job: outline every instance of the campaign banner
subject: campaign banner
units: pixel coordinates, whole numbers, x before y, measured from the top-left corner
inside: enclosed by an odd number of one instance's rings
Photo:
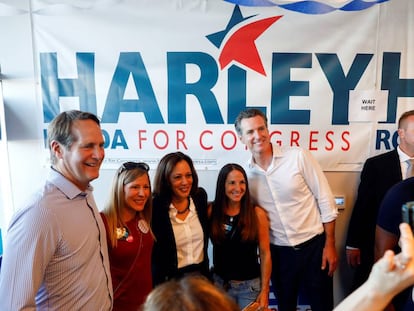
[[[31,6],[34,54],[39,90],[38,100],[43,111],[44,132],[54,116],[66,109],[80,109],[96,113],[101,120],[105,139],[106,159],[103,168],[115,168],[125,160],[145,161],[154,168],[162,156],[168,152],[181,151],[191,156],[197,168],[217,170],[230,161],[245,164],[250,155],[234,130],[234,119],[241,110],[251,107],[262,109],[267,114],[272,142],[281,146],[299,146],[311,151],[325,171],[358,171],[367,157],[392,149],[397,145],[396,124],[401,113],[414,108],[414,45],[411,31],[414,27],[414,2],[409,0],[293,1],[241,0],[221,1],[181,0],[159,1],[47,1],[33,0]]]

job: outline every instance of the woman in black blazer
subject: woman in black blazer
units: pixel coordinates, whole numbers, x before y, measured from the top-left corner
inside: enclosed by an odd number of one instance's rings
[[[189,274],[199,274],[208,277],[209,271],[209,263],[207,251],[208,245],[208,235],[207,196],[206,191],[198,186],[198,177],[190,157],[180,152],[166,154],[158,164],[153,183],[153,205],[152,228],[155,238],[152,256],[152,270],[154,286],[174,278],[180,278]]]

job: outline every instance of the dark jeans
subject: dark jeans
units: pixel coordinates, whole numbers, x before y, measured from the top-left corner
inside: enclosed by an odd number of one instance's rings
[[[328,275],[329,269],[321,270],[322,256],[325,240],[325,235],[321,234],[301,244],[294,247],[281,246],[271,245],[272,263],[273,263],[272,274],[272,284],[277,298],[279,311],[297,311],[298,294],[300,289],[304,289],[302,291],[309,301],[312,311],[333,311],[333,278]]]

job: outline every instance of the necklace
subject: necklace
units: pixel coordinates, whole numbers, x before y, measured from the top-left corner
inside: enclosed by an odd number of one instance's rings
[[[188,206],[182,211],[178,211],[177,209],[177,214],[181,215],[182,214],[186,213],[189,209],[189,206]]]
[[[190,199],[188,196],[188,202],[187,206],[184,210],[180,211],[177,209],[175,210],[177,210],[177,214],[181,215],[186,213],[186,212],[190,210]]]

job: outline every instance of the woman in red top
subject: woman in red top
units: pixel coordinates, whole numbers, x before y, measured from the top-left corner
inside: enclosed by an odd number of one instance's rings
[[[146,297],[152,289],[151,256],[154,239],[150,226],[152,210],[152,199],[148,165],[144,163],[125,162],[118,170],[114,178],[108,202],[101,214],[106,227],[111,274],[114,293],[114,301],[113,310],[137,310],[144,302]]]

